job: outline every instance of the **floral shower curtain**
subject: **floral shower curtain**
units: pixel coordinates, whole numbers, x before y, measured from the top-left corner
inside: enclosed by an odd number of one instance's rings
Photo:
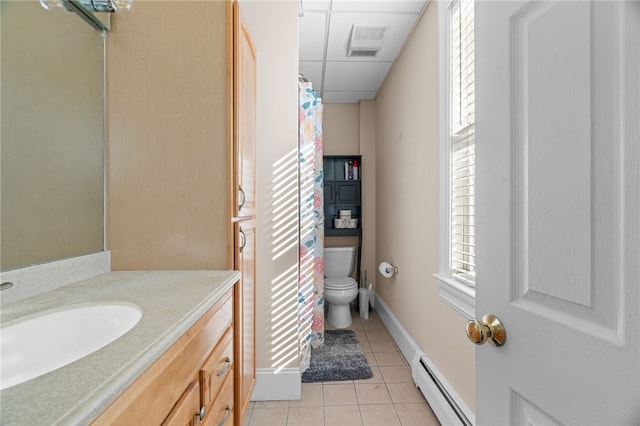
[[[300,203],[300,239],[299,252],[300,260],[299,287],[298,291],[300,347],[301,358],[300,363],[302,372],[309,367],[311,349],[323,345],[324,341],[324,258],[323,254],[324,238],[323,152],[322,131],[322,121],[323,107],[310,82],[299,79],[299,159],[300,181],[299,185]]]

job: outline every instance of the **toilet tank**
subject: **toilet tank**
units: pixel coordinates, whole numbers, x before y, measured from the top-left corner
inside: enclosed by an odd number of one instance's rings
[[[355,247],[324,247],[324,271],[325,277],[345,277],[350,276],[353,268]]]

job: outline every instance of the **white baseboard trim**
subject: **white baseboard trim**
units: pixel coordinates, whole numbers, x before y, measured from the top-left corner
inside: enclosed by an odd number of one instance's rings
[[[378,294],[376,292],[376,311],[395,341],[405,358],[409,363],[424,356],[423,352],[411,337]]]
[[[256,369],[256,383],[252,394],[251,401],[288,400],[299,400],[301,397],[301,374],[300,369],[296,368],[278,369],[268,368]]]
[[[463,423],[447,400],[447,396],[456,404],[471,424],[475,424],[475,415],[464,402],[436,367],[418,346],[381,298],[376,293],[376,311],[395,341],[406,360],[410,363],[413,378],[438,419],[442,425],[463,425]],[[434,381],[429,376],[424,368],[420,363],[421,359],[427,366],[444,391],[440,390]]]

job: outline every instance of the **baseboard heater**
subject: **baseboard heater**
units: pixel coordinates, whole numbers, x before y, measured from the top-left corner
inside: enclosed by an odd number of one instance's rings
[[[410,363],[413,381],[420,390],[437,418],[442,425],[472,426],[476,423],[475,415],[456,391],[447,381],[445,376],[439,371],[437,367],[420,348],[376,292],[375,309],[397,345],[405,359]]]
[[[415,382],[427,400],[442,424],[457,424],[465,426],[473,426],[473,424],[465,414],[428,364],[421,356],[420,358],[413,362],[412,375]]]

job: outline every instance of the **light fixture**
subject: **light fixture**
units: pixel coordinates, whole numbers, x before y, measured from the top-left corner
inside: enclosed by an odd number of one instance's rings
[[[74,12],[96,29],[101,30],[105,30],[109,29],[92,13],[97,12],[107,13],[126,12],[131,10],[133,6],[133,0],[39,0],[42,7],[53,12],[56,12],[64,10]]]
[[[71,11],[74,4],[79,5],[92,12],[103,12],[107,13],[124,12],[131,10],[133,4],[133,0],[40,0],[41,5],[48,10],[58,10],[65,9]]]
[[[80,3],[85,7],[95,12],[105,12],[107,13],[124,12],[130,11],[133,5],[133,0],[80,0]]]

